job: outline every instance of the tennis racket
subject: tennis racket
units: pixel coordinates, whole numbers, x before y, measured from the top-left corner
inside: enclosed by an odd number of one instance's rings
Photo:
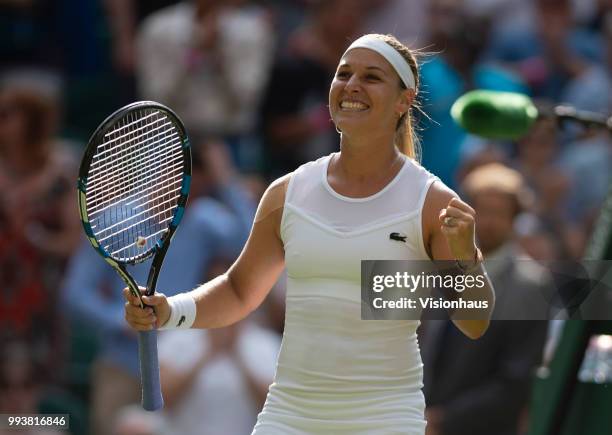
[[[145,306],[136,282],[125,266],[142,262],[153,257],[146,285],[146,295],[153,295],[164,257],[183,214],[188,195],[191,175],[191,153],[189,141],[182,122],[169,108],[154,102],[144,101],[130,104],[111,114],[95,131],[89,141],[80,166],[78,182],[78,195],[79,209],[84,230],[93,247],[117,272],[125,282],[133,295],[140,300],[141,307]],[[157,410],[164,406],[160,386],[157,347],[157,331],[139,331],[138,336],[143,408],[147,410]]]

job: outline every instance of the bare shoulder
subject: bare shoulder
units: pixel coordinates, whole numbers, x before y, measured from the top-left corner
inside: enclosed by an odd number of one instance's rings
[[[442,182],[438,181],[434,181],[431,186],[427,194],[423,207],[423,216],[432,214],[436,219],[440,211],[448,205],[451,199],[455,198],[459,199],[459,195]]]
[[[287,187],[293,173],[289,173],[273,181],[269,186],[267,190],[272,191],[282,191],[283,195],[283,197],[286,192]]]
[[[265,191],[259,204],[255,218],[255,223],[261,222],[274,213],[274,212],[283,208],[288,185],[293,173],[289,173],[273,181]]]

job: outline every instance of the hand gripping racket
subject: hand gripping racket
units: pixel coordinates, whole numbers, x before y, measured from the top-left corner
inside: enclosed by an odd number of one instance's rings
[[[138,285],[127,270],[126,265],[139,263],[153,257],[146,285],[146,296],[154,293],[162,263],[174,233],[182,217],[189,192],[191,173],[191,154],[189,141],[181,121],[169,108],[155,102],[145,101],[130,104],[111,114],[95,131],[89,141],[80,166],[78,184],[79,209],[84,229],[92,245],[119,274],[144,308]],[[157,347],[157,331],[140,331],[138,335],[143,407],[147,410],[156,410],[164,406],[160,386]]]

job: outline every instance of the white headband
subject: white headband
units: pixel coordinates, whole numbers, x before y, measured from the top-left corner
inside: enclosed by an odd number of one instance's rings
[[[349,50],[356,48],[366,48],[374,51],[381,55],[390,63],[397,73],[402,81],[408,89],[416,89],[415,82],[413,73],[409,65],[399,52],[390,45],[377,37],[372,35],[364,35],[353,42],[344,53],[343,58]]]

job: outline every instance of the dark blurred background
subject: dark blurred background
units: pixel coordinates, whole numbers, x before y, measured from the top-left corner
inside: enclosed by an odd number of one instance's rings
[[[491,141],[468,135],[453,123],[448,110],[457,98],[472,88],[527,93],[543,108],[562,103],[608,115],[612,110],[612,0],[0,0],[0,413],[70,412],[72,434],[249,434],[273,376],[283,326],[284,282],[279,281],[261,309],[235,327],[183,336],[170,333],[160,335],[160,360],[167,406],[162,414],[147,414],[140,407],[135,336],[124,324],[120,281],[83,239],[76,206],[76,176],[82,151],[92,131],[109,113],[134,100],[154,100],[171,106],[185,122],[194,147],[194,186],[188,212],[158,285],[163,292],[183,292],[220,273],[235,259],[248,232],[257,202],[269,181],[338,148],[338,139],[327,110],[327,93],[337,62],[352,39],[364,33],[391,33],[420,53],[422,85],[417,99],[423,112],[415,113],[423,153],[422,164],[465,197],[478,212],[477,233],[485,258],[507,261],[508,269],[492,271],[524,288],[538,285],[510,269],[518,257],[542,261],[582,258],[608,190],[612,168],[612,141],[607,131],[560,124],[552,117],[541,117],[526,137],[514,142]],[[429,419],[428,434],[519,434],[528,431],[531,380],[544,355],[551,358],[563,319],[556,321],[496,325],[481,343],[465,343],[443,324],[425,325],[422,337]],[[171,356],[178,351],[186,355],[180,365]]]

